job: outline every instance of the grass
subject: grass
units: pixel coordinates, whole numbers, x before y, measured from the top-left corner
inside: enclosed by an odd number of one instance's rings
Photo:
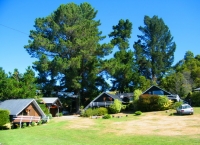
[[[1,130],[0,133],[0,141],[1,145],[50,145],[48,144],[58,145],[103,145],[101,144],[108,145],[153,145],[151,144],[158,145],[169,145],[173,144],[180,145],[186,145],[190,144],[192,145],[199,144],[200,140],[200,134],[194,135],[187,135],[167,136],[157,135],[159,136],[149,135],[138,135],[132,134],[120,135],[115,132],[118,130],[123,130],[123,128],[116,129],[114,133],[113,130],[115,128],[109,128],[109,125],[114,122],[119,123],[126,123],[126,121],[135,120],[139,120],[141,116],[135,116],[130,114],[128,117],[117,118],[107,119],[92,119],[95,123],[92,125],[88,124],[89,127],[85,128],[70,128],[74,124],[82,123],[77,121],[68,121],[70,120],[56,122],[56,119],[52,119],[50,123],[44,125],[32,127],[28,127],[23,129]],[[200,108],[194,108],[196,114],[200,115]],[[169,113],[158,112],[159,114],[167,116]],[[146,112],[141,115],[147,114]],[[159,130],[154,130],[157,131],[159,132]]]

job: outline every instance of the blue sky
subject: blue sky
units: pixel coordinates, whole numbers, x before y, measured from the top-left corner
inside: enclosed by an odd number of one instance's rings
[[[66,4],[72,2],[79,4],[85,2],[90,3],[98,12],[96,19],[98,19],[101,21],[101,25],[99,28],[107,38],[103,41],[108,42],[110,41],[108,35],[112,30],[112,26],[118,24],[119,19],[129,19],[133,24],[132,36],[130,40],[130,48],[133,49],[133,43],[138,40],[136,36],[141,34],[137,27],[144,26],[143,20],[145,15],[152,16],[156,15],[164,20],[165,24],[168,26],[175,41],[177,46],[175,53],[175,63],[182,59],[188,50],[192,51],[195,55],[200,54],[200,7],[200,0],[161,0],[103,0],[99,1],[95,0],[75,0],[71,1],[65,0],[22,0],[18,1],[14,0],[0,0],[0,66],[4,69],[6,73],[11,72],[16,68],[18,69],[20,73],[24,73],[28,66],[32,66],[32,62],[33,62],[37,59],[31,58],[24,48],[24,45],[28,45],[29,36],[29,31],[34,29],[33,25],[36,18],[49,16],[54,11],[62,4]]]

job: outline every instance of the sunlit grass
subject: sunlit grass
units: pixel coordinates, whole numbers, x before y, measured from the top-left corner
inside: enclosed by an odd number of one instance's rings
[[[121,134],[117,134],[117,131],[123,131],[124,128],[111,127],[110,123],[119,123],[124,124],[129,121],[138,120],[143,116],[148,115],[148,113],[144,113],[140,116],[134,116],[133,114],[129,114],[128,117],[124,116],[120,118],[115,117],[110,119],[91,119],[95,123],[92,125],[88,124],[89,127],[85,128],[71,128],[72,125],[81,123],[75,120],[73,121],[65,120],[67,121],[61,121],[57,122],[56,119],[52,119],[50,123],[39,126],[32,127],[28,127],[24,129],[20,129],[4,130],[0,131],[0,142],[3,145],[51,145],[49,144],[58,145],[153,145],[169,145],[173,144],[180,145],[186,145],[190,144],[194,145],[200,143],[200,134],[192,135],[180,135],[176,136],[150,135]],[[170,117],[169,114],[170,112],[166,113],[165,111],[159,111],[161,112],[156,112],[157,114]],[[200,108],[195,108],[195,115],[200,115]],[[154,132],[160,132],[161,130],[155,128]],[[196,125],[196,127],[200,127],[200,126]],[[133,129],[136,129],[133,125]]]

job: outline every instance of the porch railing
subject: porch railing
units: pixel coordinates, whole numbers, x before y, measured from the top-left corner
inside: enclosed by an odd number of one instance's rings
[[[113,101],[106,101],[104,102],[91,102],[89,106],[92,107],[106,107],[111,105],[112,103],[113,105]]]

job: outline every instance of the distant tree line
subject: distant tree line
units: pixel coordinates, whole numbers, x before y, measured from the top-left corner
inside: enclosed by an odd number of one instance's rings
[[[100,20],[96,20],[97,11],[88,3],[82,3],[79,5],[72,3],[60,5],[57,10],[46,17],[35,19],[35,30],[30,31],[30,38],[29,43],[24,47],[31,57],[37,58],[32,67],[34,71],[29,67],[26,73],[21,75],[16,69],[13,73],[6,74],[1,68],[0,95],[0,99],[13,98],[27,98],[33,96],[36,89],[41,90],[45,96],[52,96],[52,92],[59,92],[61,91],[72,92],[80,97],[80,103],[84,105],[86,100],[91,100],[101,92],[105,91],[132,92],[137,89],[144,91],[153,84],[158,85],[171,92],[178,94],[182,97],[186,97],[189,92],[194,88],[200,86],[200,55],[194,56],[191,51],[187,51],[184,58],[178,62],[175,66],[172,66],[174,59],[174,53],[176,49],[176,45],[169,29],[162,19],[157,16],[150,17],[144,15],[144,25],[139,27],[142,34],[138,35],[138,39],[131,47],[129,43],[132,32],[132,23],[128,20],[119,19],[118,24],[114,25],[111,32],[107,35],[111,39],[109,43],[101,43],[107,36],[102,36],[102,32],[99,30]],[[117,48],[112,58],[106,59],[108,55],[112,54],[114,48]],[[35,77],[34,70],[39,74]]]

